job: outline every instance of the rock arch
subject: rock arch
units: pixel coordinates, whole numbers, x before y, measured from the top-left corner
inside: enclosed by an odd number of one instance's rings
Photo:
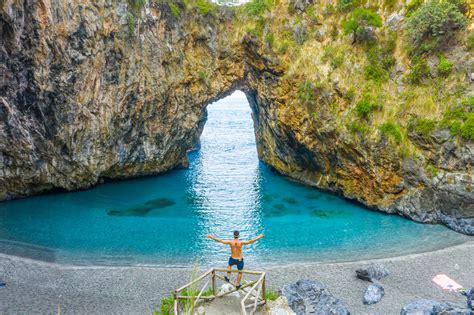
[[[358,142],[336,128],[337,117],[331,113],[330,102],[341,95],[336,83],[327,89],[319,91],[314,103],[301,106],[293,101],[303,80],[298,73],[288,76],[287,69],[274,54],[266,53],[265,44],[248,34],[240,34],[229,9],[220,8],[216,14],[203,14],[196,10],[182,10],[179,19],[169,5],[153,0],[138,17],[127,11],[126,1],[73,1],[27,0],[20,2],[6,0],[0,9],[0,28],[2,32],[0,56],[0,154],[0,200],[11,199],[57,189],[75,190],[87,188],[104,180],[155,174],[186,165],[186,152],[198,138],[204,122],[206,105],[240,88],[246,93],[253,111],[259,158],[280,172],[309,184],[338,193],[382,211],[400,214],[422,222],[442,222],[459,231],[474,234],[474,194],[465,188],[473,184],[470,158],[460,160],[458,169],[448,172],[437,184],[426,179],[423,168],[412,161],[402,161],[386,141]],[[471,144],[467,144],[460,152],[468,152]],[[306,6],[314,1],[298,1]],[[184,8],[183,2],[175,2],[179,7]]]

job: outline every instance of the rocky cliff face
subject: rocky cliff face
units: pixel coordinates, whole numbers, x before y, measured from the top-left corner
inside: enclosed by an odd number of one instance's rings
[[[384,26],[377,30],[368,29],[380,44],[366,48],[354,44],[354,36],[342,34],[338,27],[349,15],[325,4],[311,1],[280,1],[272,7],[234,10],[204,6],[203,2],[155,1],[136,7],[134,1],[110,1],[2,0],[0,4],[1,51],[0,58],[0,199],[10,199],[57,189],[85,189],[104,180],[160,173],[187,164],[186,153],[197,141],[205,121],[205,106],[239,88],[246,93],[253,110],[259,157],[279,172],[320,188],[333,191],[382,211],[400,214],[420,222],[443,223],[460,232],[474,234],[473,142],[450,131],[440,121],[472,93],[473,56],[466,43],[469,30],[460,31],[456,44],[445,52],[446,57],[455,62],[454,71],[442,79],[436,76],[437,57],[428,57],[428,67],[434,73],[421,85],[411,85],[404,80],[413,69],[403,45],[404,37],[392,34],[403,32],[404,4],[395,4],[392,8],[378,7]],[[367,77],[374,58],[387,58],[381,51],[391,45],[391,66],[385,69],[383,81]],[[365,103],[377,103],[367,115],[358,109]],[[419,127],[429,119],[429,130]]]
[[[0,199],[7,199],[34,194],[56,188],[71,190],[90,187],[103,179],[128,177],[160,173],[176,167],[186,166],[186,152],[198,138],[204,117],[205,105],[225,95],[240,85],[244,75],[244,69],[239,51],[218,34],[221,30],[232,27],[225,16],[217,18],[198,14],[177,20],[172,14],[169,7],[159,3],[155,3],[135,14],[125,1],[46,1],[7,1],[2,4],[1,26],[2,32],[1,68],[1,134],[0,151],[1,174]]]

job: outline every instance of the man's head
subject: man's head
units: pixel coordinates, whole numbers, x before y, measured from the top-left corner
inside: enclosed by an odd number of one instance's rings
[[[235,230],[233,233],[235,239],[239,238],[239,233],[240,235],[239,231]]]

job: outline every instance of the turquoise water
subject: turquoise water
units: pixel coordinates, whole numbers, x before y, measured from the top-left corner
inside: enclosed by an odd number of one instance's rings
[[[250,238],[264,232],[266,238],[245,248],[246,264],[339,261],[390,256],[432,250],[457,244],[469,239],[442,226],[421,225],[394,215],[387,215],[369,210],[339,197],[298,184],[274,173],[257,159],[250,109],[245,99],[234,97],[209,106],[209,118],[201,139],[201,150],[190,153],[191,167],[186,170],[176,170],[160,176],[104,184],[86,191],[56,194],[0,203],[0,252],[60,263],[79,264],[188,266],[197,261],[202,265],[225,264],[228,254],[228,248],[205,238],[209,232],[221,238],[229,238],[234,229],[241,230],[243,238]]]

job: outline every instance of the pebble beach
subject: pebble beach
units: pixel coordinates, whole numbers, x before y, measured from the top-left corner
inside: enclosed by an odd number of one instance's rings
[[[60,312],[66,314],[74,313],[103,314],[150,314],[159,308],[161,298],[169,295],[172,290],[188,282],[191,276],[191,268],[69,266],[43,262],[12,256],[0,255],[0,279],[6,282],[6,286],[0,289],[0,314],[51,314]],[[402,306],[420,298],[424,298],[464,305],[466,299],[458,293],[444,291],[431,281],[436,274],[444,273],[465,287],[474,287],[474,242],[471,241],[460,245],[432,252],[374,260],[357,261],[340,263],[308,264],[287,264],[280,267],[246,266],[254,270],[265,270],[267,274],[267,286],[274,290],[279,290],[286,284],[302,279],[315,279],[326,285],[334,295],[344,301],[352,314],[399,314]],[[389,269],[391,274],[380,282],[385,289],[385,296],[379,303],[367,306],[362,303],[363,294],[369,283],[356,278],[354,270],[373,261],[381,263]]]

